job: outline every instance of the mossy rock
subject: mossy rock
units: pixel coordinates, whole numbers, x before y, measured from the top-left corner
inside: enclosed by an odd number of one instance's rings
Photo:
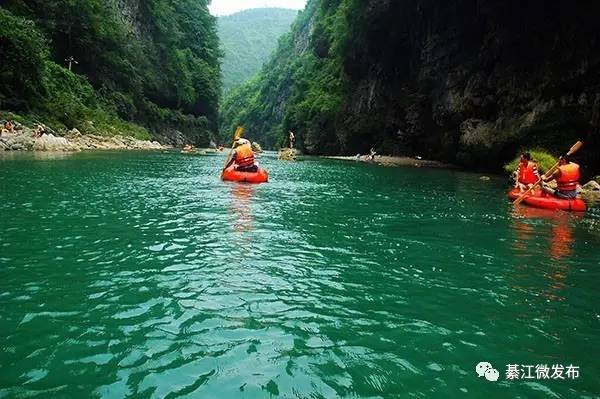
[[[260,144],[256,142],[252,142],[251,146],[253,151],[257,153],[259,153],[263,151],[261,146]]]

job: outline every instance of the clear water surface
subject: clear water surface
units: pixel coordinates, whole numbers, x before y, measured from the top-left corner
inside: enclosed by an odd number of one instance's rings
[[[22,154],[0,158],[0,398],[125,398],[330,398],[339,397],[362,398],[598,398],[600,393],[600,293],[600,212],[594,209],[583,216],[522,208],[515,212],[504,197],[508,182],[499,177],[483,182],[479,175],[447,170],[382,167],[316,158],[288,164],[265,155],[261,161],[271,172],[271,183],[257,186],[220,182],[218,176],[222,156],[191,157],[175,153],[95,153],[68,155]],[[581,367],[578,380],[505,380],[506,365],[571,364]],[[500,371],[500,380],[494,383],[476,376],[475,364],[486,360]]]

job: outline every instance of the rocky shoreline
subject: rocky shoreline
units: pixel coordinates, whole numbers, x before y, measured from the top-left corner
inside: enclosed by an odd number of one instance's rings
[[[75,129],[62,136],[45,127],[36,127],[36,129],[31,129],[22,125],[17,125],[13,132],[3,131],[0,137],[0,152],[5,151],[35,151],[58,152],[74,152],[92,150],[160,150],[171,147],[165,146],[156,141],[142,140],[127,136],[107,136],[84,134]]]
[[[325,158],[333,159],[351,161],[372,163],[385,166],[408,166],[419,167],[442,168],[447,168],[454,169],[456,166],[438,161],[428,160],[417,158],[394,156],[386,156],[376,155],[373,161],[365,161],[364,157],[348,156],[328,156]]]

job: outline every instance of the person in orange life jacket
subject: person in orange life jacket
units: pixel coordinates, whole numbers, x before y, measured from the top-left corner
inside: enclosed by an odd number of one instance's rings
[[[544,182],[555,180],[557,184],[556,190],[553,189],[546,184],[542,184],[542,189],[546,192],[552,194],[556,197],[562,199],[576,199],[578,196],[578,192],[580,173],[580,168],[578,164],[572,162],[566,157],[561,157],[559,161],[559,165],[556,171],[548,178],[544,178]]]
[[[227,168],[233,164],[235,164],[235,168],[237,171],[248,172],[253,172],[253,173],[258,171],[258,166],[255,160],[255,156],[253,151],[251,147],[251,143],[245,139],[238,139],[235,143],[233,155],[230,161],[225,168]]]
[[[522,154],[517,171],[517,176],[516,180],[515,187],[520,189],[521,192],[523,192],[530,188],[533,185],[538,182],[540,176],[538,171],[537,164],[532,158],[530,153],[526,152]]]

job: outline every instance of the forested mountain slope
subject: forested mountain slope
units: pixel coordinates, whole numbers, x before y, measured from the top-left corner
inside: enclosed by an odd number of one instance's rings
[[[5,0],[0,11],[0,109],[15,111],[50,123],[57,128],[77,128],[85,132],[105,133],[116,126],[127,133],[145,131],[132,124],[142,125],[156,136],[170,136],[179,129],[192,141],[207,142],[210,130],[215,130],[220,89],[220,52],[215,19],[208,13],[208,0],[42,0]],[[71,73],[66,67],[71,56],[76,60]]]
[[[243,124],[269,146],[281,144],[289,129],[295,130],[302,148],[309,153],[324,154],[365,152],[372,146],[385,153],[425,156],[459,163],[474,168],[497,168],[522,146],[540,146],[556,152],[565,151],[579,137],[587,143],[580,155],[588,166],[598,170],[600,163],[600,28],[596,20],[600,7],[597,3],[560,0],[551,3],[538,0],[530,2],[491,0],[463,0],[455,2],[364,0],[312,0],[294,24],[292,33],[282,40],[276,53],[255,79],[235,90],[225,99],[221,114],[223,131],[230,131],[235,124]]]
[[[223,75],[223,87],[226,92],[233,87],[244,82],[257,73],[277,47],[279,37],[288,32],[292,23],[298,14],[296,10],[273,8],[262,8],[242,11],[234,14],[218,18],[218,28],[224,55],[222,67]]]

